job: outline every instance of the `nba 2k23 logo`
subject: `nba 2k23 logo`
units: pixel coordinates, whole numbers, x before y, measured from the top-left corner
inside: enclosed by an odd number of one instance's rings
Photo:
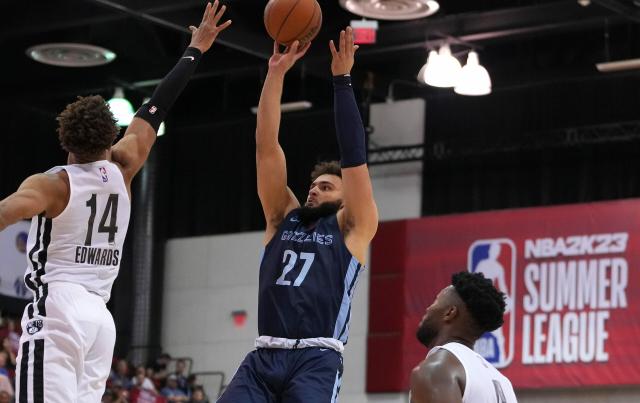
[[[507,295],[504,319],[504,325],[500,328],[486,333],[476,342],[474,349],[488,361],[498,368],[503,368],[510,364],[514,355],[515,331],[515,309],[516,261],[516,249],[514,244],[510,239],[502,238],[475,241],[470,247],[468,255],[468,271],[473,273],[480,272],[487,278],[493,280],[495,287]]]

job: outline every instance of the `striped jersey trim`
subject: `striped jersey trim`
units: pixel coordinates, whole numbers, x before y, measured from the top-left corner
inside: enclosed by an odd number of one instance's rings
[[[344,343],[346,343],[348,336],[348,332],[351,310],[351,306],[353,295],[357,282],[358,276],[363,269],[363,266],[352,256],[344,282],[344,293],[334,331],[333,338],[337,339]]]
[[[37,238],[33,248],[30,250],[28,255],[31,266],[31,271],[25,275],[25,283],[30,290],[34,293],[34,301],[28,305],[27,311],[29,319],[33,319],[36,312],[34,308],[37,308],[37,314],[41,316],[46,316],[46,298],[48,294],[48,285],[42,282],[42,276],[46,274],[46,266],[48,254],[48,249],[51,242],[52,219],[44,217],[44,214],[38,215]]]

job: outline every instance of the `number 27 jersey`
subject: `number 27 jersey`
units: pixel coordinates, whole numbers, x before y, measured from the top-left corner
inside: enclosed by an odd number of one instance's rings
[[[104,160],[86,164],[77,164],[55,167],[46,172],[51,174],[66,170],[69,179],[70,191],[68,204],[60,215],[52,219],[47,218],[42,214],[33,218],[27,244],[27,256],[28,266],[25,276],[25,283],[37,297],[44,293],[43,287],[52,282],[66,282],[81,285],[91,292],[100,296],[107,302],[110,297],[111,288],[117,276],[122,256],[122,249],[128,227],[131,207],[128,192],[120,169],[111,162]]]
[[[343,239],[335,214],[319,219],[313,227],[306,228],[301,224],[297,208],[287,215],[274,236],[266,246],[260,265],[259,284],[258,319],[259,335],[290,339],[333,338],[346,344],[349,332],[349,322],[351,314],[351,304],[358,278],[364,268],[348,250]]]

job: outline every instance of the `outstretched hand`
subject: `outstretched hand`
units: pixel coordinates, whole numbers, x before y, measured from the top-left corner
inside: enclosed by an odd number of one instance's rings
[[[304,56],[312,44],[309,42],[300,47],[300,41],[294,41],[290,46],[286,47],[285,51],[281,53],[277,42],[274,42],[273,53],[269,60],[269,71],[282,74],[284,75],[296,62],[298,60]]]
[[[332,56],[331,70],[333,75],[336,76],[349,74],[354,64],[354,55],[359,46],[354,44],[353,30],[350,26],[340,32],[339,46],[339,50],[337,50],[332,39],[329,44],[329,45]]]
[[[215,0],[215,3],[207,3],[201,23],[198,27],[190,26],[189,29],[193,35],[189,46],[199,49],[203,53],[209,50],[219,33],[231,25],[231,20],[228,20],[219,26],[218,23],[226,10],[226,5],[219,7],[219,1]]]

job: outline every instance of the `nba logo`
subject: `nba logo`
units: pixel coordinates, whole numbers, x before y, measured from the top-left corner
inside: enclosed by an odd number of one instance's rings
[[[105,183],[108,182],[108,178],[106,168],[102,167],[100,167],[99,170],[101,174],[103,182]]]
[[[474,350],[499,369],[508,366],[513,359],[515,336],[515,305],[516,267],[516,249],[514,244],[510,239],[500,238],[501,239],[478,240],[471,245],[468,255],[468,270],[473,273],[480,272],[487,278],[492,280],[495,287],[506,295],[506,307],[504,317],[504,323],[502,327],[491,332],[487,332],[475,343]]]

